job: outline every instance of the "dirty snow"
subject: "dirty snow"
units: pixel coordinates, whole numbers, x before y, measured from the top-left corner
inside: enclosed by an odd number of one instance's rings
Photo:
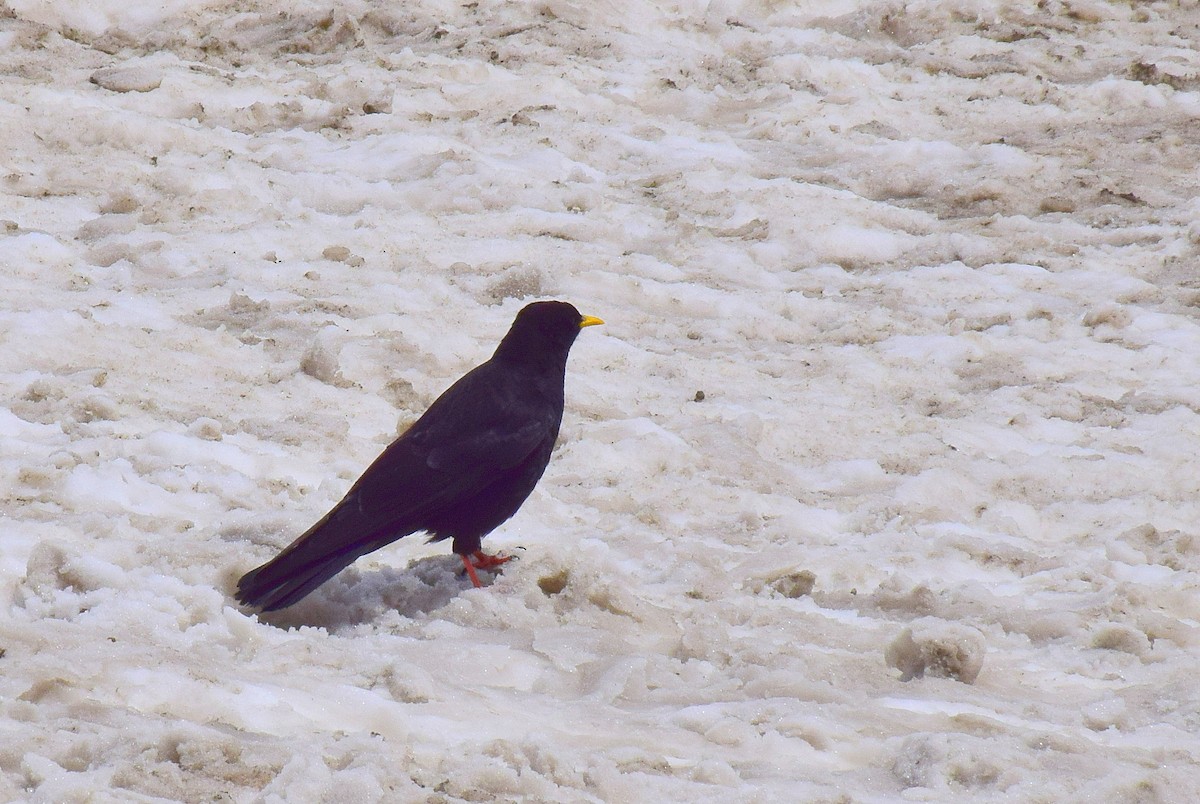
[[[1069,1],[591,3],[303,2],[0,2],[0,490],[0,800],[129,801],[1188,801],[1200,787],[1200,466],[1200,12],[1194,3]],[[328,510],[371,459],[459,374],[487,357],[520,306],[535,298],[562,298],[609,323],[581,334],[570,360],[562,440],[544,480],[521,512],[485,544],[520,556],[487,589],[471,589],[446,549],[412,537],[363,559],[295,608],[259,619],[233,604],[232,583]]]

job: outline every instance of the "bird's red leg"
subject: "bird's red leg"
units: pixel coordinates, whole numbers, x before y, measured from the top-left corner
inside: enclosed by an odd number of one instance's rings
[[[460,555],[467,573],[476,588],[482,588],[482,585],[479,580],[475,571],[475,567],[466,555]]]
[[[480,550],[471,554],[475,559],[475,564],[465,555],[460,555],[467,573],[476,588],[483,588],[475,571],[477,569],[493,569],[511,560],[514,556],[505,556],[487,555]]]

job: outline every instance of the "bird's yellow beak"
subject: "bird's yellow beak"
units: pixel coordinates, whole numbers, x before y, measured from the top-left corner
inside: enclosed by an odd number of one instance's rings
[[[582,328],[590,326],[601,325],[605,323],[603,320],[597,317],[586,315],[582,317],[578,327]]]

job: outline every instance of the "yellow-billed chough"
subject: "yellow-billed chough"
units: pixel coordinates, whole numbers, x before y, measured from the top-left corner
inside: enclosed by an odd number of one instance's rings
[[[581,328],[603,323],[600,319],[581,315],[571,303],[537,302],[523,308],[491,358],[462,377],[372,463],[339,504],[274,559],[244,575],[238,583],[237,600],[267,612],[295,603],[359,557],[416,531],[428,531],[431,541],[450,538],[475,586],[480,585],[475,569],[495,567],[508,559],[482,553],[481,538],[512,516],[528,497],[547,466],[563,415],[565,369],[568,352]]]

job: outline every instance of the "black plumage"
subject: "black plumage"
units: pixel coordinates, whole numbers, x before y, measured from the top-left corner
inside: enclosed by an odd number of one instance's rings
[[[480,585],[474,569],[493,567],[507,560],[481,552],[481,538],[512,516],[530,494],[546,468],[563,416],[565,370],[568,353],[581,328],[604,322],[581,314],[569,303],[551,301],[530,304],[521,310],[491,358],[462,377],[440,396],[416,422],[381,453],[334,508],[271,561],[245,574],[238,583],[237,600],[267,612],[294,604],[359,557],[416,531],[428,531],[431,542],[451,538],[453,552],[460,556],[476,587]]]

